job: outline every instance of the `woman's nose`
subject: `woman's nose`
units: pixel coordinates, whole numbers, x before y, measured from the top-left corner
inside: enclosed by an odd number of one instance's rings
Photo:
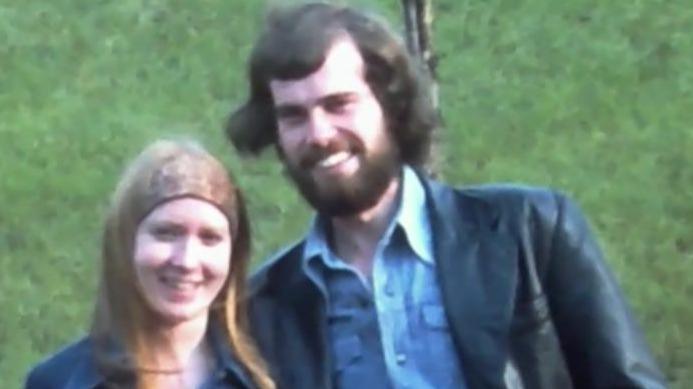
[[[199,263],[200,247],[200,243],[196,241],[196,239],[189,237],[181,239],[175,251],[171,262],[176,266],[187,269],[195,268]]]

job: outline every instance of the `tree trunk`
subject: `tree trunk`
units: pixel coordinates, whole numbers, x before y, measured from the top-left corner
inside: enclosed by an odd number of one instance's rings
[[[405,25],[406,42],[410,53],[419,59],[425,71],[428,82],[429,94],[441,124],[442,120],[439,105],[437,75],[436,71],[437,59],[433,51],[432,38],[432,27],[433,19],[432,0],[401,0]],[[433,140],[431,154],[431,160],[428,167],[429,173],[435,175],[439,172],[438,165],[440,137],[439,131],[435,131],[433,135]]]

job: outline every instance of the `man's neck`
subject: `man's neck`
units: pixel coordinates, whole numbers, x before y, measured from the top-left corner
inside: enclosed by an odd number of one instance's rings
[[[356,215],[331,219],[332,229],[332,248],[341,259],[353,266],[363,275],[367,278],[371,278],[372,267],[377,244],[382,237],[396,211],[397,196],[401,182],[400,176],[396,176],[390,183],[377,203],[372,207]]]

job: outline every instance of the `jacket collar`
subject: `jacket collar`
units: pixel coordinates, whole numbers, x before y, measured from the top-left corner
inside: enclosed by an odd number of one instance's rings
[[[215,369],[213,374],[224,374],[233,376],[239,382],[243,384],[243,387],[253,388],[252,381],[246,372],[238,363],[231,349],[227,338],[220,327],[220,324],[213,320],[210,320],[206,336],[217,362]],[[65,388],[66,389],[93,389],[102,387],[105,383],[105,377],[98,370],[95,365],[90,341],[86,339],[86,347],[81,351],[86,353],[85,358],[80,358]]]
[[[517,280],[516,243],[504,228],[500,211],[481,196],[477,196],[474,191],[456,190],[432,181],[422,180],[426,189],[439,279],[441,291],[453,338],[459,351],[468,387],[503,388],[502,378],[508,352],[507,333],[512,316],[512,310]]]
[[[242,383],[244,387],[250,388],[254,387],[253,382],[244,368],[239,363],[234,352],[229,345],[229,340],[227,335],[222,331],[221,324],[215,320],[210,322],[207,334],[208,341],[216,358],[218,365],[216,373],[230,375],[236,378],[236,380]]]
[[[98,388],[103,382],[103,377],[96,368],[91,352],[92,351],[90,346],[89,349],[84,351],[88,353],[87,357],[80,358],[75,367],[70,379],[65,386],[65,389],[91,389]]]
[[[282,251],[259,270],[253,278],[251,294],[268,292],[279,299],[275,309],[288,312],[297,322],[286,321],[294,328],[302,329],[301,338],[294,342],[294,339],[288,339],[287,343],[296,343],[304,351],[301,355],[301,362],[287,370],[282,366],[272,366],[278,371],[284,371],[287,387],[299,386],[309,388],[331,388],[330,370],[331,364],[328,342],[326,314],[326,301],[316,284],[311,281],[302,267],[303,254],[305,241],[301,241]],[[284,347],[273,351],[282,356],[278,359],[277,364],[284,359],[295,358],[293,347]],[[278,322],[274,329],[283,328],[282,323]]]

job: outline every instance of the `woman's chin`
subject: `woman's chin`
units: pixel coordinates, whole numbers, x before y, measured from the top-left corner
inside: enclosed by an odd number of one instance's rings
[[[152,310],[156,319],[167,325],[175,325],[194,320],[207,316],[209,312],[209,307],[201,307],[190,304],[176,304],[168,303],[166,304],[160,304]]]

